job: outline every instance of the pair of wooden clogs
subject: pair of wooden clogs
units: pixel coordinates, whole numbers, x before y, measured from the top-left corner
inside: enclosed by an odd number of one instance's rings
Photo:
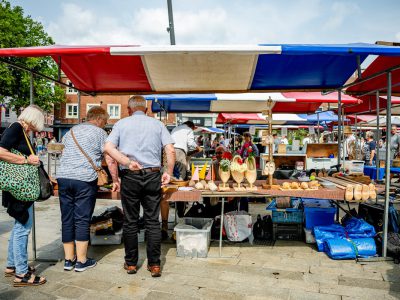
[[[273,162],[266,162],[263,170],[264,175],[273,175],[275,171],[275,163]]]
[[[270,145],[270,144],[272,145],[274,141],[274,140],[273,136],[269,135],[268,135],[264,137],[264,140],[265,144]]]
[[[353,201],[353,200],[358,202],[361,201],[366,201],[369,199],[375,200],[377,196],[376,191],[375,185],[371,183],[371,184],[368,185],[364,184],[363,185],[359,184],[354,185],[350,184],[347,185],[345,192],[345,200],[348,201]]]

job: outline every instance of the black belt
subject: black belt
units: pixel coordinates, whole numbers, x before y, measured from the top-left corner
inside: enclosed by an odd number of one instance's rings
[[[157,167],[148,167],[150,168],[145,168],[138,170],[133,170],[126,169],[122,170],[122,172],[132,174],[138,175],[138,174],[142,175],[155,172],[160,172],[161,168]]]

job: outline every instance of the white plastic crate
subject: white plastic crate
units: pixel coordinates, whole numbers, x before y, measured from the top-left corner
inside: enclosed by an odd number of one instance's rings
[[[121,244],[122,240],[122,229],[118,231],[113,235],[96,235],[95,233],[91,232],[90,235],[90,241],[91,245],[117,245]]]
[[[308,229],[304,228],[306,243],[309,244],[315,244],[316,242],[316,240],[312,232],[312,229]]]
[[[351,174],[363,174],[365,161],[352,160],[350,161],[345,161],[344,167],[346,171],[347,169],[348,171],[348,173]]]
[[[176,232],[177,254],[178,257],[183,257],[187,256],[205,258],[208,254],[208,249],[210,244],[211,234],[211,230],[213,222],[213,219],[209,218],[182,218],[176,226],[175,225],[174,231]]]

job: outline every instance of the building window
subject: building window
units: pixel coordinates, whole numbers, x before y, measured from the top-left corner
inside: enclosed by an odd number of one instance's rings
[[[78,118],[78,104],[66,104],[66,118]]]
[[[110,119],[120,119],[121,115],[121,105],[119,104],[110,104],[108,105],[107,106],[107,111],[110,117]]]
[[[5,108],[5,118],[10,118],[10,109],[9,108]]]
[[[73,85],[71,81],[67,80],[66,83],[66,84],[70,86],[68,88],[67,86],[66,93],[67,94],[77,94],[77,92],[73,87]]]

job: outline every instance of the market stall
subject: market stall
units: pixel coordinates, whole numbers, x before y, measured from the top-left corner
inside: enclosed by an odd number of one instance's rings
[[[387,90],[387,113],[390,117],[392,80],[398,80],[400,51],[399,47],[364,44],[350,44],[348,45],[263,45],[241,46],[130,46],[115,47],[109,46],[59,46],[7,49],[0,49],[0,57],[16,56],[21,57],[51,56],[71,81],[79,92],[91,94],[112,93],[143,93],[226,92],[255,92],[285,90],[337,90],[339,124],[339,154],[341,145],[342,105],[346,100],[341,91],[350,85],[344,85],[353,73],[360,69],[361,63],[370,55],[379,55],[378,59],[374,61],[383,60],[383,64],[356,82],[362,85],[373,76],[378,82],[378,88],[384,88],[379,84],[383,77]],[[38,76],[50,78],[4,58],[0,60],[13,67],[20,68]],[[386,203],[389,201],[389,181],[386,181]],[[388,175],[390,162],[387,158],[386,175]],[[64,86],[59,78],[52,80]],[[366,92],[362,90],[356,90],[354,94]],[[390,118],[388,118],[387,127],[390,127]],[[369,87],[367,92],[376,89]],[[381,77],[373,75],[380,72]],[[387,147],[388,157],[390,153],[389,147]],[[387,216],[384,224],[387,226]],[[398,82],[394,81],[395,88]],[[291,106],[286,103],[287,109]],[[269,165],[273,170],[275,166]]]

